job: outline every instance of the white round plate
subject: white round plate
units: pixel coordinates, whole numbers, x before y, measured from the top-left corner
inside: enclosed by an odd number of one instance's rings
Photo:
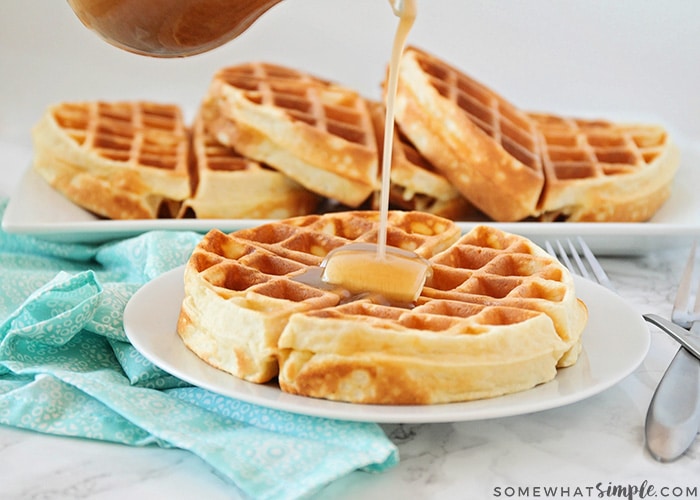
[[[385,423],[434,423],[489,419],[529,413],[559,407],[588,398],[616,384],[636,369],[646,356],[650,343],[649,329],[639,314],[617,295],[594,283],[575,276],[576,293],[588,306],[589,320],[583,335],[583,351],[575,366],[559,370],[555,380],[526,391],[485,400],[425,406],[392,406],[343,403],[292,395],[282,392],[276,384],[256,384],[244,381],[210,366],[188,350],[177,334],[176,327],[181,302],[184,296],[183,281],[184,266],[162,275],[145,285],[132,297],[124,312],[124,327],[131,344],[150,361],[167,372],[196,386],[253,404],[300,414],[345,420]]]

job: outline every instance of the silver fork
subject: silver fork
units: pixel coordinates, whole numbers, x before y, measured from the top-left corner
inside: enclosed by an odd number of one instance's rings
[[[693,346],[682,341],[688,332],[681,328],[690,328],[689,342],[697,341],[700,330],[700,293],[697,294],[695,304],[691,307],[690,301],[696,250],[696,244],[694,243],[687,262],[674,304],[671,317],[673,323],[682,327],[672,334],[674,324],[668,325],[664,318],[654,315],[643,315],[646,320],[658,326],[685,346],[680,348],[667,369],[655,391],[648,410],[645,426],[647,448],[655,459],[666,462],[679,458],[695,440],[700,426],[700,361],[690,353]]]
[[[548,253],[554,256],[568,268],[571,273],[582,276],[582,277],[599,283],[609,289],[615,291],[614,287],[600,263],[590,248],[581,237],[577,237],[576,241],[581,250],[579,251],[571,239],[566,239],[564,243],[558,240],[553,242],[545,241],[545,248]],[[580,257],[583,253],[583,259]]]

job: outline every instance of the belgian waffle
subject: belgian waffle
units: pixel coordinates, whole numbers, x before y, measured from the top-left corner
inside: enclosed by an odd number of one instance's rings
[[[198,218],[219,218],[282,219],[312,213],[315,209],[319,200],[317,196],[283,174],[267,167],[259,162],[243,156],[233,149],[217,142],[209,130],[206,121],[201,114],[195,119],[192,135],[193,170],[191,174],[193,182],[193,196],[182,203],[181,216],[194,216]]]
[[[540,150],[540,137],[534,122],[523,112],[494,92],[441,60],[410,46],[404,52],[399,70],[399,80],[396,101],[396,120],[400,128],[421,153],[475,206],[494,220],[511,221],[523,219],[537,212],[538,201],[544,185],[544,176]]]
[[[475,215],[473,207],[443,175],[437,172],[433,165],[422,155],[399,129],[395,126],[392,147],[389,201],[391,206],[397,209],[422,211],[455,220],[468,220]],[[370,102],[377,140],[379,157],[383,158],[385,115],[385,108],[380,102]],[[380,194],[377,192],[373,204],[375,209],[379,209]]]
[[[212,128],[217,140],[235,149],[244,155],[267,164],[284,173],[311,191],[351,207],[359,207],[377,187],[378,167],[377,149],[370,114],[365,100],[355,92],[296,70],[265,63],[249,63],[222,69],[214,76],[207,98],[218,111],[218,120],[213,120]]]
[[[485,86],[443,61],[416,48],[409,48],[401,63],[396,115],[399,126],[420,151],[478,208],[496,221],[512,221],[532,217],[548,220],[585,221],[643,221],[649,219],[669,196],[671,183],[678,166],[678,153],[662,126],[612,123],[594,120],[571,119],[550,115],[524,112]]]
[[[99,215],[114,219],[155,218],[159,216],[173,216],[179,208],[179,203],[191,194],[188,172],[189,137],[178,106],[148,102],[94,102],[60,103],[50,107],[33,130],[34,152],[34,168],[56,189],[77,204]]]
[[[336,288],[326,288],[303,278],[333,249],[352,241],[376,241],[379,215],[375,212],[345,212],[301,217],[227,234],[214,230],[206,235],[189,260],[185,273],[185,293],[177,328],[186,345],[206,362],[246,380],[263,383],[277,376],[281,390],[294,394],[359,403],[396,404],[430,404],[483,398],[523,390],[552,379],[559,367],[575,363],[580,347],[580,336],[587,318],[585,306],[576,298],[571,275],[556,260],[524,238],[481,225],[460,239],[456,226],[446,219],[420,212],[390,212],[388,244],[413,251],[433,262],[433,273],[413,307],[401,307],[365,296],[349,296]]]
[[[217,230],[210,231],[194,251],[186,268],[185,279],[186,298],[183,303],[177,331],[191,350],[212,365],[249,381],[266,382],[278,374],[277,342],[289,316],[295,312],[338,305],[341,298],[337,293],[318,289],[295,280],[312,266],[318,266],[330,251],[349,242],[377,242],[379,219],[377,212],[359,212],[304,216],[240,231],[226,235]],[[389,218],[391,223],[387,237],[389,244],[424,255],[430,255],[449,246],[459,236],[459,230],[449,221],[426,214],[410,215],[392,212]]]
[[[670,195],[672,183],[679,163],[678,152],[665,129],[655,125],[613,123],[608,121],[567,118],[546,114],[529,113],[542,135],[542,154],[546,183],[540,206],[541,218],[545,220],[589,221],[645,221],[652,217]]]

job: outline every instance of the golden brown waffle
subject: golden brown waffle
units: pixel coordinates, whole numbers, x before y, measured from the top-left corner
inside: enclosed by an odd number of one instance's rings
[[[401,65],[396,117],[401,129],[424,155],[478,208],[496,221],[513,221],[531,217],[547,220],[590,221],[643,221],[649,219],[669,196],[671,183],[678,166],[678,154],[663,127],[565,118],[545,114],[525,113],[488,88],[441,60],[416,48],[408,48]]]
[[[355,92],[295,70],[265,63],[250,63],[221,69],[213,78],[207,99],[215,109],[211,114],[219,117],[211,125],[217,140],[235,149],[244,155],[267,164],[284,173],[311,191],[351,207],[356,207],[366,200],[377,187],[378,166],[377,149],[370,114],[365,100]]]
[[[193,196],[182,204],[181,215],[208,218],[282,219],[312,213],[318,204],[318,197],[283,174],[267,167],[256,161],[243,156],[231,148],[217,142],[207,127],[206,121],[199,115],[195,121],[192,134],[193,169],[192,173],[193,185]]]
[[[177,331],[191,350],[208,363],[246,380],[263,383],[277,377],[282,390],[290,393],[349,402],[388,404],[430,404],[483,398],[523,390],[552,379],[559,367],[575,363],[580,349],[580,336],[587,318],[585,306],[576,298],[572,278],[565,268],[527,239],[481,225],[461,238],[453,222],[422,212],[390,212],[389,244],[412,250],[433,262],[433,272],[414,307],[398,307],[369,296],[353,297],[305,278],[311,266],[317,266],[331,250],[350,241],[376,241],[379,215],[375,212],[346,212],[292,219],[226,235],[215,230],[206,235],[192,255],[185,272],[185,294]]]
[[[227,235],[215,230],[209,232],[195,250],[188,263],[185,275],[185,297],[178,326],[178,332],[190,349],[210,364],[244,379],[256,382],[265,382],[277,375],[277,341],[289,316],[295,312],[334,306],[342,299],[339,293],[322,290],[293,280],[312,266],[318,266],[326,255],[333,249],[351,242],[376,242],[380,218],[375,211],[305,216],[243,230]],[[424,255],[431,255],[447,247],[457,239],[460,230],[451,222],[428,214],[392,212],[389,216],[390,227],[386,238],[389,244]]]
[[[399,70],[399,81],[396,102],[396,120],[400,128],[421,153],[474,205],[493,219],[499,221],[514,221],[536,214],[538,201],[544,185],[544,177],[541,159],[539,133],[528,116],[497,94],[439,59],[410,46],[404,53]]]
[[[652,217],[670,195],[672,182],[679,164],[678,152],[665,129],[655,125],[613,123],[609,121],[565,118],[548,114],[530,113],[530,117],[536,124],[542,135],[542,154],[546,183],[540,206],[541,218],[545,220],[590,221],[645,221]]]
[[[569,347],[568,351],[558,362],[558,366],[568,366],[576,360],[580,351],[580,335],[587,317],[586,309],[575,296],[572,277],[558,261],[526,238],[481,225],[468,232],[452,247],[431,259],[433,266],[433,273],[426,283],[423,293],[424,298],[473,303],[484,305],[512,307],[545,313],[552,321],[559,336]]]
[[[112,102],[95,102],[61,103],[51,106],[33,130],[34,152],[34,167],[53,187],[77,204],[99,215],[114,219],[154,218],[175,215],[180,202],[191,194],[188,173],[189,139],[179,108],[173,105],[144,102]]]
[[[455,220],[468,220],[476,215],[474,208],[444,176],[436,171],[434,167],[413,145],[399,129],[395,126],[393,140],[391,161],[389,203],[395,209],[422,211]],[[385,108],[381,103],[370,102],[379,152],[379,157],[383,158],[385,115]],[[373,203],[375,209],[379,209],[380,193],[377,193]]]

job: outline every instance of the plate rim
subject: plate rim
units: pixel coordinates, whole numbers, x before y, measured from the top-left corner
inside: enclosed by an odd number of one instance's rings
[[[583,349],[580,360],[572,367],[561,369],[554,380],[528,390],[491,399],[434,405],[373,405],[339,402],[312,398],[284,393],[277,387],[244,381],[208,365],[188,349],[175,331],[180,302],[184,296],[184,286],[173,286],[176,282],[183,283],[184,265],[166,272],[143,286],[130,299],[124,311],[124,329],[129,341],[146,359],[166,372],[194,385],[244,402],[278,410],[315,417],[364,422],[387,423],[438,423],[492,419],[526,414],[558,408],[590,398],[617,384],[639,367],[647,355],[651,341],[651,335],[641,315],[615,293],[593,282],[574,276],[578,295],[583,298],[589,309],[589,321],[583,335]],[[577,392],[556,395],[562,377],[576,378],[598,362],[596,355],[591,359],[592,340],[588,325],[602,313],[598,304],[617,307],[618,314],[624,315],[639,336],[634,352],[627,351],[626,364],[615,371],[614,375],[604,379],[597,379],[595,374],[589,374],[591,382]],[[157,342],[158,350],[153,351],[152,344],[143,340],[154,332],[145,333],[151,326],[141,324],[155,321],[162,331],[155,335],[171,335],[171,339],[165,338],[166,342]],[[144,314],[153,310],[153,297],[172,302],[174,311],[156,315]],[[186,372],[172,365],[172,359],[183,355],[196,373]],[[550,396],[539,401],[528,401],[532,395],[540,393]],[[598,297],[591,308],[590,298]]]

